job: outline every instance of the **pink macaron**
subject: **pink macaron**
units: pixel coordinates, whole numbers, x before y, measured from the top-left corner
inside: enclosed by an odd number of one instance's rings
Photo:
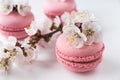
[[[65,12],[70,12],[78,10],[76,8],[76,4],[74,0],[46,0],[44,3],[43,9],[46,16],[52,19],[56,16],[60,16]]]
[[[32,13],[32,12],[27,13],[27,15],[26,16],[22,16],[20,15],[16,12],[13,12],[8,15],[0,14],[0,32],[2,35],[9,36],[14,36],[18,39],[21,39],[27,37],[27,33],[25,32],[24,28],[29,27],[31,23],[34,19],[34,17]]]
[[[75,72],[83,72],[90,71],[94,69],[101,63],[102,59],[102,54],[104,49],[104,45],[103,42],[100,42],[94,43],[91,45],[85,45],[81,48],[75,48],[71,46],[68,44],[66,39],[62,33],[57,40],[56,45],[56,53],[58,61],[68,69]]]
[[[14,2],[13,0],[1,0],[0,7],[0,33],[5,36],[14,36],[18,39],[22,39],[26,37],[27,37],[27,33],[25,32],[24,28],[29,27],[31,23],[34,19],[34,16],[32,12],[31,13],[31,8],[28,1],[27,0],[23,1],[22,0],[18,2]]]

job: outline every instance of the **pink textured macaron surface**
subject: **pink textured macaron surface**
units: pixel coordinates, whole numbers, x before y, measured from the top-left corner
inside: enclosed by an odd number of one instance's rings
[[[61,34],[57,40],[56,45],[56,54],[59,62],[65,66],[69,69],[76,72],[81,72],[88,71],[92,70],[97,67],[97,66],[102,60],[102,56],[104,48],[104,44],[102,42],[96,43],[92,43],[94,44],[87,46],[89,45],[86,45],[81,48],[75,48],[71,46],[67,43],[66,39],[62,33],[62,36]]]
[[[24,31],[11,32],[2,30],[0,30],[0,33],[5,37],[13,36],[20,40],[21,39],[23,39],[27,37],[28,36],[26,32]]]
[[[26,16],[22,16],[16,12],[13,12],[8,15],[0,14],[0,29],[7,31],[19,31],[24,30],[24,28],[29,26],[34,19],[34,17],[32,13],[30,11]]]
[[[58,15],[59,16],[65,12],[69,12],[76,11],[76,4],[74,0],[67,0],[64,2],[59,1],[61,0],[55,1],[57,0],[46,0],[44,4],[44,5],[43,9],[45,14],[48,15],[57,16]]]
[[[74,72],[85,72],[93,70],[100,64],[102,60],[102,56],[100,56],[100,58],[92,62],[87,62],[79,63],[81,62],[75,63],[77,62],[68,61],[62,58],[58,55],[57,54],[57,58],[59,62],[60,63],[68,69]]]

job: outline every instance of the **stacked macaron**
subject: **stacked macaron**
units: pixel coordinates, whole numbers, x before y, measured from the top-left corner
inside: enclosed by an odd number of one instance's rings
[[[31,11],[30,12],[31,6],[30,8],[29,4],[27,0],[26,1],[22,0],[18,2],[14,2],[11,0],[0,0],[0,32],[2,35],[9,36],[14,36],[18,39],[22,39],[26,37],[27,37],[27,35],[24,29],[24,28],[29,27],[31,23],[34,19],[34,17]]]
[[[76,11],[76,4],[74,0],[46,0],[44,4],[43,8],[45,15],[52,19],[56,17],[54,16],[60,16],[65,12],[69,12]]]
[[[68,23],[64,21],[66,24],[64,25],[63,30],[63,34],[61,34],[57,40],[56,45],[56,53],[58,61],[67,68],[72,71],[77,72],[83,72],[90,71],[94,69],[100,64],[102,60],[102,56],[104,49],[104,43],[102,42],[101,35],[101,29],[100,27],[95,20],[95,17],[87,11],[82,11],[71,14],[67,14],[63,15],[66,16],[70,15],[69,16],[68,18],[72,21],[70,21]],[[68,17],[65,17],[64,19],[66,18]]]

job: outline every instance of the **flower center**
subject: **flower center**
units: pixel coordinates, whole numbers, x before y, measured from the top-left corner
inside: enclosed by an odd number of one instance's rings
[[[69,40],[71,43],[75,41],[77,36],[79,35],[77,34],[73,34],[70,38],[70,40]]]
[[[28,6],[22,5],[21,4],[20,9],[26,9],[27,7]]]
[[[9,52],[10,56],[14,56],[18,53],[15,51],[11,51]]]
[[[82,18],[86,18],[87,16],[87,14],[84,10],[82,13],[81,11],[78,15]]]
[[[8,64],[8,59],[2,59],[4,60],[0,61],[0,67],[4,67],[7,68]]]
[[[8,9],[10,8],[10,5],[6,4],[5,5],[4,3],[3,8]]]
[[[93,35],[95,31],[91,30],[93,29],[90,29],[86,30],[86,34],[85,32],[86,36],[92,36]]]

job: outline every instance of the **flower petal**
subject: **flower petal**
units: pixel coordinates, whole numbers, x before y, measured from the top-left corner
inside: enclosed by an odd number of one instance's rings
[[[12,13],[13,7],[13,1],[11,0],[0,0],[0,12],[6,14],[6,15],[10,13],[11,11]]]
[[[101,39],[102,37],[101,30],[101,26],[99,25],[95,22],[85,22],[87,23],[83,23],[82,29],[84,34],[86,34],[87,38],[87,42],[86,43],[87,45],[91,45],[93,42],[97,42],[103,40]],[[88,33],[85,31],[90,30],[93,32],[91,35],[87,35],[86,33]]]
[[[77,40],[78,44],[76,47],[77,48],[82,48],[84,44],[84,41],[83,40],[79,40],[78,42]]]
[[[59,17],[57,16],[56,16],[53,22],[54,22],[56,27],[59,27],[61,23],[61,21]]]
[[[8,58],[9,56],[10,55],[5,53],[1,51],[0,52],[0,62],[2,58]]]
[[[80,33],[80,29],[74,25],[67,25],[63,27],[63,34],[68,35],[72,33],[73,32],[75,32]]]
[[[26,14],[31,10],[31,6],[30,8],[28,0],[24,0],[26,1],[22,1],[22,2],[18,4],[17,8],[18,12],[21,16],[26,16]]]
[[[70,13],[66,12],[61,16],[61,19],[65,26],[66,25],[73,24],[73,22],[72,22]]]
[[[38,28],[35,22],[33,21],[30,26],[29,28],[25,28],[26,33],[30,36],[32,36],[36,34],[38,30]]]
[[[25,57],[21,54],[17,54],[13,60],[12,61],[14,67],[18,67],[22,66],[23,67],[25,59]]]
[[[32,8],[28,5],[18,5],[18,13],[22,16],[26,16],[27,14],[31,9]]]
[[[82,23],[90,21],[96,21],[96,19],[94,15],[88,11],[87,10],[83,10],[83,11],[76,12],[73,14],[72,15],[72,21],[73,19],[74,23],[79,23],[77,22]]]
[[[86,42],[87,40],[86,36],[82,33],[81,33],[79,28],[74,25],[67,25],[63,27],[63,33],[67,40],[70,45],[77,48],[81,48],[84,44],[85,40]]]
[[[46,27],[51,28],[53,23],[51,19],[47,18],[46,18],[43,24],[45,28]]]
[[[15,46],[17,42],[17,38],[12,36],[8,37],[8,44],[13,45]]]
[[[87,39],[86,43],[84,44],[89,45],[93,45],[91,44],[95,41],[93,36],[88,36]]]

